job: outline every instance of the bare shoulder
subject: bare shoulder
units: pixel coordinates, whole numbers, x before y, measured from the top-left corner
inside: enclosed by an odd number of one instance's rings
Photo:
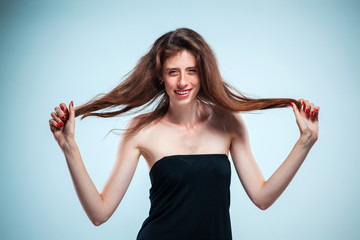
[[[141,138],[147,130],[148,126],[140,129],[140,124],[142,120],[146,115],[147,114],[140,114],[130,119],[125,128],[124,137],[125,138],[129,140],[131,139],[133,140]]]
[[[141,114],[134,117],[128,122],[124,132],[123,139],[127,142],[132,143],[130,144],[134,145],[141,150],[141,146],[142,146],[144,142],[146,142],[153,129],[155,124],[153,123],[147,124],[146,126],[139,128],[140,124],[143,119],[143,118],[147,116],[146,112],[145,114]]]
[[[216,128],[221,128],[229,134],[233,135],[237,135],[242,134],[246,131],[246,126],[240,112],[215,112],[214,115],[212,122],[212,125],[218,127]]]

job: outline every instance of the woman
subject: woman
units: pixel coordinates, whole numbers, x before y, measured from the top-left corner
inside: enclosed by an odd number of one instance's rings
[[[222,80],[213,52],[202,37],[193,30],[182,28],[165,34],[156,40],[149,52],[140,59],[136,66],[123,82],[107,94],[96,97],[87,103],[75,109],[72,101],[68,107],[62,102],[51,115],[50,127],[56,140],[64,153],[74,185],[80,201],[90,220],[97,226],[108,220],[121,201],[131,181],[141,154],[147,162],[152,186],[150,190],[151,209],[138,234],[137,239],[173,239],[232,239],[229,211],[230,201],[230,165],[228,157],[229,152],[238,175],[248,195],[255,205],[264,210],[273,204],[291,181],[318,137],[318,118],[319,108],[307,100],[281,99],[251,99],[238,92]],[[90,178],[83,164],[80,153],[74,138],[75,126],[75,117],[82,115],[82,119],[88,116],[111,117],[155,103],[155,110],[138,116],[131,120],[119,142],[115,164],[100,194]],[[247,130],[240,112],[273,108],[286,107],[292,105],[301,136],[284,162],[266,182],[251,152]],[[119,106],[123,108],[112,112],[95,112],[107,108],[114,108]]]

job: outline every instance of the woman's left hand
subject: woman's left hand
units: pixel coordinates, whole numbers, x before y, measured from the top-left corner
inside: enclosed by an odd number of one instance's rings
[[[300,110],[298,109],[296,105],[291,102],[292,107],[296,118],[296,121],[300,131],[300,138],[304,139],[306,145],[310,144],[311,146],[315,143],[318,138],[319,130],[318,117],[320,108],[307,100],[303,99],[299,99],[298,102],[300,102],[302,106]]]

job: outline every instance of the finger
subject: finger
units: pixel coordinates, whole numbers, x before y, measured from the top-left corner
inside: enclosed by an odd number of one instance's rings
[[[51,119],[50,118],[49,123],[52,131],[53,130],[59,130],[61,127],[60,126],[55,120]]]
[[[54,109],[57,116],[65,123],[67,119],[64,113],[59,107],[55,107]]]
[[[312,118],[315,114],[315,107],[314,103],[310,103],[310,115]]]
[[[69,105],[69,111],[70,111],[69,115],[69,119],[71,119],[75,118],[75,110],[73,105],[73,101],[71,101]]]
[[[53,133],[58,130],[58,129],[51,124],[49,124],[51,132]]]
[[[307,116],[310,116],[310,107],[311,109],[310,102],[307,100],[305,100],[304,103],[305,103],[304,108],[304,110]]]
[[[300,108],[299,111],[304,111],[305,101],[305,100],[301,98],[302,99],[297,100],[301,103],[302,108],[301,106],[301,110]]]
[[[69,114],[69,111],[65,103],[62,103],[59,105],[65,116],[66,117],[68,118]]]
[[[315,109],[315,115],[318,115],[319,113],[320,107],[318,105]]]
[[[293,109],[294,113],[296,117],[296,118],[300,116],[300,112],[296,105],[297,104],[295,104],[292,102],[290,102],[291,105]]]
[[[51,116],[52,116],[54,121],[59,125],[62,127],[64,126],[64,123],[59,119],[61,118],[57,118],[59,117],[53,112],[52,111]]]
[[[302,106],[301,107],[301,102],[299,101],[292,101],[293,105],[294,103],[296,107],[299,111],[300,110]],[[290,104],[292,107],[291,101]]]
[[[315,107],[315,109],[314,118],[318,118],[319,111],[320,107],[319,106]]]

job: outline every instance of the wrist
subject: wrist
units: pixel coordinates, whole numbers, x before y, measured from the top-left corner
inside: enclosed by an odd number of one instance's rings
[[[61,147],[62,151],[65,153],[70,151],[75,147],[77,146],[76,142],[74,138],[71,138],[67,139],[62,143],[60,147]]]
[[[299,142],[300,143],[305,147],[312,147],[315,143],[316,142],[318,137],[314,134],[308,133],[304,133],[300,135]]]

